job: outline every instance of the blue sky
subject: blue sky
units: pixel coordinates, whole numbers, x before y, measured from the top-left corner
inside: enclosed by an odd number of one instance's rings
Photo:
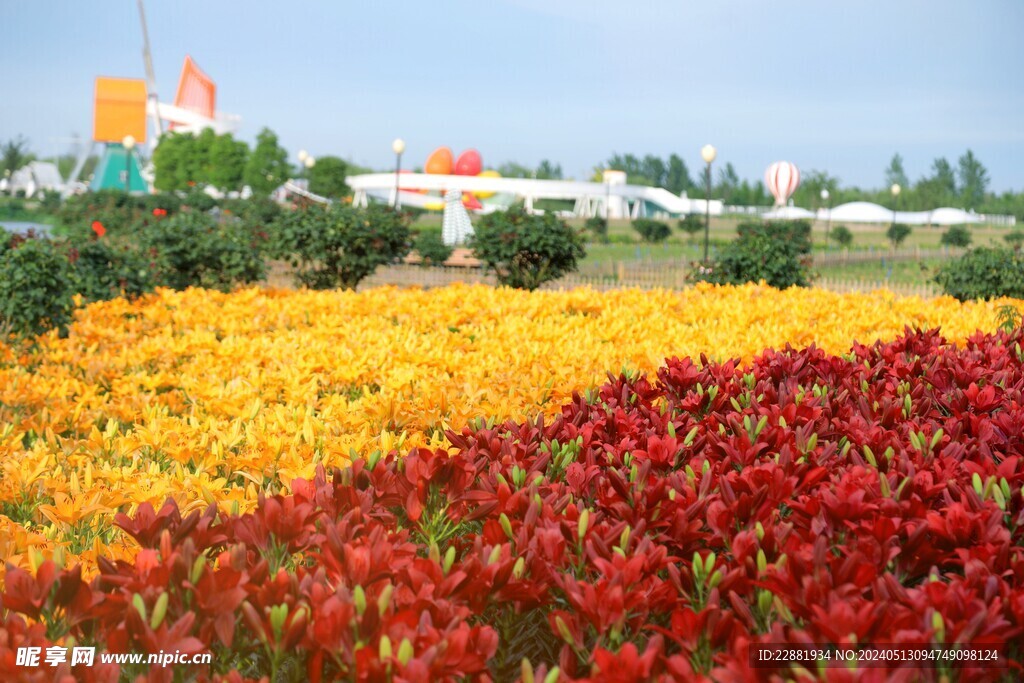
[[[884,169],[894,152],[902,153],[911,179],[925,175],[937,155],[954,160],[970,146],[989,169],[994,190],[1024,189],[1024,40],[1024,3],[1020,0],[701,0],[585,0],[281,1],[150,0],[146,7],[160,96],[170,102],[186,52],[218,82],[218,108],[244,117],[240,136],[250,141],[262,125],[274,129],[293,154],[303,147],[315,155],[335,154],[375,168],[391,166],[390,140],[399,135],[408,142],[408,166],[420,165],[436,145],[479,149],[487,166],[511,159],[531,165],[546,157],[561,163],[567,175],[582,177],[613,152],[680,154],[693,170],[700,165],[699,147],[711,141],[743,177],[759,178],[771,161],[790,159],[804,171],[823,169],[852,185],[882,186]],[[43,156],[67,150],[71,134],[90,134],[93,79],[98,75],[143,77],[142,38],[134,0],[52,1],[0,0],[0,140],[23,133]]]

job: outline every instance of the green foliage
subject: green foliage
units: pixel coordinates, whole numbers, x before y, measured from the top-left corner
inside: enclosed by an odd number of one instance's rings
[[[591,234],[596,242],[603,243],[608,243],[608,221],[604,217],[598,216],[594,216],[587,219],[584,226],[587,231]]]
[[[73,305],[71,284],[67,276],[68,260],[55,243],[48,240],[7,238],[3,240],[6,244],[0,256],[0,328],[21,336],[34,336],[53,328],[58,328],[63,332],[70,319]]]
[[[691,241],[695,239],[697,235],[704,231],[705,227],[705,218],[697,214],[689,214],[678,221],[678,226],[680,230],[688,235]]]
[[[959,247],[965,247],[969,246],[972,240],[972,236],[970,231],[966,226],[960,225],[952,225],[944,232],[940,238],[940,243],[944,245]]]
[[[286,150],[279,145],[277,136],[269,128],[265,128],[258,134],[256,145],[249,157],[243,175],[244,183],[249,186],[254,194],[265,196],[287,180],[290,174]]]
[[[477,257],[494,269],[500,284],[530,290],[538,289],[544,282],[555,279],[575,270],[585,253],[583,236],[553,214],[531,215],[520,206],[515,206],[505,211],[498,211],[483,216],[475,227],[475,233],[470,243]]]
[[[740,238],[761,235],[789,243],[801,254],[808,254],[812,251],[811,234],[811,222],[806,220],[789,220],[785,221],[749,222],[744,222],[737,225],[737,232]]]
[[[895,223],[890,225],[886,232],[887,237],[895,248],[902,244],[911,233],[912,231],[909,225]]]
[[[997,309],[997,325],[999,329],[1009,334],[1012,333],[1024,324],[1024,317],[1018,309],[1013,304],[1004,304]]]
[[[0,146],[0,176],[5,171],[12,173],[31,162],[35,158],[28,150],[28,140],[21,136],[16,137],[18,138],[8,140]]]
[[[223,191],[241,191],[243,184],[243,176],[249,153],[249,146],[243,141],[235,140],[231,134],[224,134],[216,137],[209,150],[209,169],[207,181],[212,185]]]
[[[299,284],[316,289],[344,288],[355,289],[359,282],[374,272],[376,268],[404,257],[409,251],[410,230],[404,215],[395,213],[392,209],[375,205],[363,210],[347,206],[324,207],[314,205],[284,213],[274,226],[272,239],[275,254],[290,261],[296,269],[296,278]]]
[[[350,190],[345,181],[348,172],[348,164],[340,158],[335,156],[324,156],[316,158],[315,165],[308,171],[309,177],[309,188],[312,193],[331,198],[340,198],[350,194]]]
[[[832,228],[830,232],[830,238],[836,242],[841,246],[848,247],[852,244],[854,236],[851,230],[844,225],[839,225]]]
[[[630,184],[663,187],[676,195],[695,187],[684,160],[676,154],[672,154],[665,160],[650,154],[641,158],[632,154],[614,154],[597,172],[599,183],[602,169],[620,170],[627,174],[627,180]]]
[[[85,237],[93,237],[92,223],[98,221],[103,225],[109,235],[132,235],[141,223],[149,222],[161,218],[153,213],[157,208],[169,216],[181,210],[182,200],[172,193],[165,193],[150,195],[129,195],[120,190],[103,190],[98,192],[69,196],[56,212],[57,222],[66,228],[70,234]]]
[[[719,284],[740,284],[764,280],[768,285],[781,289],[793,286],[806,286],[810,284],[809,259],[799,243],[787,237],[789,230],[771,229],[764,224],[741,232],[738,239],[726,245],[710,269],[698,268],[691,278]]]
[[[153,289],[152,277],[147,261],[144,256],[127,244],[117,244],[111,239],[94,239],[74,240],[69,244],[68,259],[70,263],[68,274],[72,291],[81,295],[86,302],[106,300],[122,295],[133,298]]]
[[[988,172],[969,148],[958,160],[958,169],[960,196],[963,206],[968,209],[976,209],[983,203],[989,183]]]
[[[158,285],[180,290],[193,286],[227,290],[240,283],[251,283],[265,278],[265,266],[262,256],[262,245],[258,239],[253,237],[242,221],[235,219],[220,221],[202,213],[187,212],[170,219],[157,221],[145,226],[138,236],[142,252],[150,259],[154,282]]]
[[[650,219],[639,218],[632,221],[632,226],[635,231],[639,233],[644,242],[657,243],[663,242],[670,236],[671,232],[669,227],[666,223]]]
[[[1015,229],[1004,236],[1004,240],[1016,251],[1020,251],[1024,243],[1024,230],[1019,229]]]
[[[1007,249],[975,248],[963,256],[942,266],[935,279],[945,293],[962,301],[978,299],[990,299],[1002,297],[1024,298],[1024,256],[1020,252]]]
[[[423,231],[417,236],[415,244],[415,249],[423,260],[423,265],[441,265],[450,258],[453,252],[453,248],[444,244],[441,233],[437,231]]]

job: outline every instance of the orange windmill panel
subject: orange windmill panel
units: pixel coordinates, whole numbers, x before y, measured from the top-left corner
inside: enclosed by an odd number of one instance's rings
[[[199,68],[190,56],[186,56],[183,66],[174,102],[176,106],[187,109],[210,119],[214,118],[215,108],[216,86],[212,79]]]
[[[99,142],[120,142],[128,135],[133,136],[138,143],[145,142],[147,135],[146,108],[147,92],[145,80],[102,77],[98,77],[95,82],[93,140]]]

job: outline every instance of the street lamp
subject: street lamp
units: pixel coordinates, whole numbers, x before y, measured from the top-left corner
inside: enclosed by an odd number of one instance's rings
[[[304,164],[307,170],[307,178],[311,180],[311,169],[315,166],[316,160],[312,155],[307,155]]]
[[[127,135],[123,138],[122,143],[126,153],[125,174],[125,191],[127,195],[130,191],[130,172],[131,168],[130,164],[132,151],[136,143],[135,138],[131,135]]]
[[[704,252],[704,263],[707,264],[709,255],[710,208],[711,170],[711,166],[716,157],[717,153],[716,149],[712,145],[708,144],[701,149],[701,155],[706,164],[706,210]]]
[[[831,215],[831,209],[830,194],[827,188],[821,190],[820,196],[823,202],[827,202],[828,212],[828,219],[825,236],[825,246],[827,250],[829,246],[829,234],[832,220]]]
[[[901,187],[897,182],[891,185],[890,191],[893,197],[893,214],[892,223],[894,227],[896,220],[896,216],[898,200],[901,191]]]
[[[392,144],[392,149],[396,156],[395,177],[395,191],[394,208],[396,212],[400,210],[401,204],[400,205],[399,182],[401,161],[401,157],[405,149],[405,142],[400,138],[396,138]]]

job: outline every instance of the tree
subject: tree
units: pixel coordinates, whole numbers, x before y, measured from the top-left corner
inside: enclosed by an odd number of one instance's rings
[[[634,230],[638,232],[644,242],[655,243],[663,242],[671,235],[671,230],[667,224],[659,221],[643,218],[639,218],[632,221],[632,226]]]
[[[17,138],[9,140],[0,147],[0,158],[2,158],[2,170],[12,173],[31,162],[34,157],[28,152],[28,140],[19,135]]]
[[[263,128],[258,135],[256,145],[247,162],[243,176],[244,183],[250,187],[255,194],[266,195],[287,180],[290,173],[286,150],[279,145],[277,135],[267,128]]]
[[[677,154],[673,153],[669,157],[666,175],[666,181],[665,188],[677,195],[689,190],[693,187],[693,182],[690,177],[688,169],[684,161]]]
[[[224,134],[217,137],[210,146],[209,155],[209,183],[224,191],[232,191],[241,190],[243,177],[249,152],[248,145],[243,141],[236,141],[231,134]]]
[[[718,188],[716,192],[726,204],[730,204],[733,200],[740,183],[738,176],[731,162],[727,162],[724,167],[719,170]]]
[[[559,180],[563,178],[563,173],[560,164],[555,164],[544,158],[540,163],[536,169],[535,176],[538,179],[550,179]]]
[[[988,172],[969,148],[964,155],[958,159],[958,168],[960,195],[964,208],[975,209],[984,201],[989,182]]]
[[[350,190],[345,181],[349,172],[347,163],[339,157],[333,156],[323,156],[317,158],[313,167],[309,169],[310,191],[316,194],[333,198],[340,198],[349,194]]]
[[[922,208],[928,209],[951,204],[956,197],[957,192],[955,172],[947,159],[941,157],[934,160],[932,168],[932,175],[921,179],[915,188],[915,193]]]
[[[903,160],[900,154],[895,153],[885,173],[885,183],[887,188],[894,184],[898,184],[903,188],[909,188],[909,182],[903,164]]]
[[[182,168],[185,151],[185,147],[190,144],[194,136],[190,133],[183,133],[169,132],[161,136],[152,158],[155,172],[154,185],[157,190],[168,192],[186,188],[184,188],[186,173]]]
[[[482,216],[469,243],[476,256],[495,270],[499,284],[530,290],[536,289],[545,282],[556,279],[576,269],[579,260],[585,257],[583,236],[552,213],[537,215],[527,213],[522,206],[515,206],[506,211],[498,211]]]
[[[513,161],[502,163],[497,169],[500,175],[507,178],[531,178],[532,172],[528,167]]]
[[[892,223],[886,232],[887,238],[891,241],[893,248],[900,246],[911,233],[912,229],[908,225],[897,223]]]
[[[970,231],[966,226],[960,225],[952,225],[943,234],[940,239],[940,244],[957,247],[968,247],[973,239]]]

